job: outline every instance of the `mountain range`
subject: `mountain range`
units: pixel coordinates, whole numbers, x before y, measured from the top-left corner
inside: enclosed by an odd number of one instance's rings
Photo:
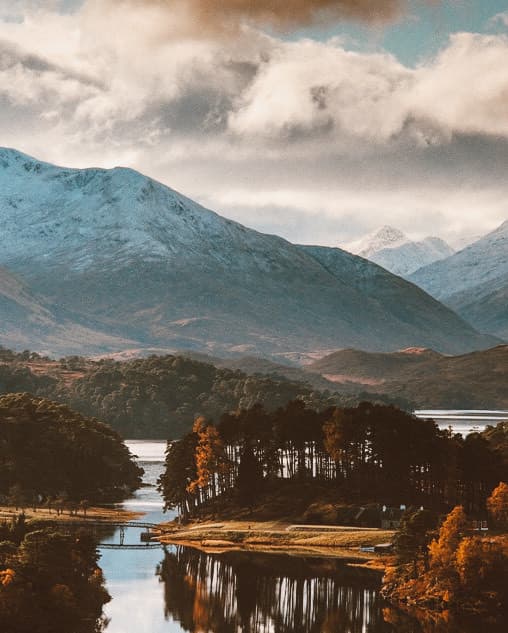
[[[508,221],[505,221],[501,226],[450,257],[420,269],[410,276],[411,280],[435,297],[450,307],[481,331],[488,332],[508,341]]]
[[[277,236],[260,233],[217,215],[175,191],[131,169],[67,169],[44,163],[14,150],[4,149],[0,151],[0,218],[3,234],[0,249],[0,265],[6,269],[5,282],[0,279],[1,311],[22,310],[10,319],[18,340],[37,341],[31,348],[50,353],[93,353],[136,347],[198,350],[216,355],[315,356],[338,348],[355,347],[373,351],[386,351],[414,345],[455,353],[492,346],[498,339],[480,334],[460,317],[421,289],[365,259],[336,248],[297,246]],[[0,343],[13,345],[7,319]],[[18,294],[9,300],[9,286],[19,282]]]
[[[346,250],[370,260],[390,271],[405,278],[422,267],[452,255],[455,250],[441,238],[429,236],[419,241],[410,240],[402,231],[387,225],[360,239],[345,246]]]

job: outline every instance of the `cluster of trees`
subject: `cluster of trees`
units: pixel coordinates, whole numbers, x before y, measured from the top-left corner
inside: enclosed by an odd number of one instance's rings
[[[91,501],[116,500],[124,498],[140,485],[143,471],[135,464],[129,451],[118,434],[108,426],[93,419],[87,418],[63,405],[25,394],[10,394],[0,397],[0,497],[5,502],[20,506],[43,503],[56,499],[77,502],[87,500]]]
[[[194,418],[203,414],[210,418],[218,419],[223,413],[241,408],[247,409],[259,402],[272,411],[297,398],[316,408],[325,408],[331,406],[351,406],[359,402],[356,396],[320,391],[305,383],[291,380],[282,376],[248,375],[242,371],[216,367],[207,363],[181,356],[157,356],[120,362],[107,359],[96,361],[75,356],[53,361],[29,352],[17,353],[0,348],[0,393],[27,392],[64,403],[84,415],[95,417],[108,423],[124,437],[135,438],[177,438],[188,432]],[[383,396],[375,396],[381,402],[385,401]]]
[[[265,488],[287,480],[325,485],[338,491],[344,500],[362,503],[373,501],[391,504],[421,505],[442,509],[461,503],[470,512],[478,512],[485,508],[485,500],[507,469],[502,456],[480,433],[465,437],[440,430],[433,420],[421,420],[392,406],[363,403],[354,408],[341,409],[334,407],[316,412],[297,399],[271,413],[259,406],[223,415],[217,426],[199,417],[192,430],[181,441],[168,443],[165,468],[159,483],[167,508],[178,508],[183,519],[189,517],[204,505],[235,494],[240,504],[248,505]]]
[[[62,532],[47,524],[26,523],[22,515],[9,523],[0,524],[0,631],[22,633],[94,633],[104,630],[105,623],[101,615],[103,606],[110,598],[105,588],[102,573],[97,564],[98,558],[96,547],[97,543],[88,531],[81,530],[74,533]]]
[[[383,591],[387,598],[406,603],[424,605],[437,609],[466,609],[480,614],[486,612],[505,619],[508,615],[508,485],[502,481],[494,490],[487,502],[490,519],[489,535],[481,535],[471,529],[471,523],[462,506],[455,506],[436,531],[436,517],[426,509],[408,513],[404,516],[396,541],[398,564],[386,574]]]
[[[189,420],[203,413],[211,417],[218,417],[225,412],[239,408],[249,408],[258,401],[276,409],[297,396],[317,406],[325,405],[330,402],[319,393],[304,385],[260,376],[248,376],[239,371],[220,369],[208,364],[182,357],[165,356],[122,362],[104,361],[89,368],[83,377],[64,389],[59,398],[64,399],[74,408],[88,415],[94,415],[109,423],[125,437],[162,438],[177,438],[189,430]]]

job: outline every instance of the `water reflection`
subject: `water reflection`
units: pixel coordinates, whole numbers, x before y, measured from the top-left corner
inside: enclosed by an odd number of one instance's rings
[[[242,552],[206,554],[192,548],[170,547],[166,553],[162,550],[133,551],[103,550],[100,564],[104,571],[111,600],[103,612],[109,620],[106,633],[289,633],[475,633],[482,630],[494,633],[494,624],[483,622],[456,622],[447,614],[438,616],[423,612],[415,613],[416,619],[383,603],[379,596],[380,576],[371,572],[351,567],[338,560],[322,559]],[[144,521],[158,523],[172,517],[162,513],[162,501],[154,485],[161,471],[165,442],[137,442],[128,442],[145,470],[144,482],[149,486],[140,489],[135,496],[124,504],[125,508],[142,512]],[[139,543],[139,530],[128,529],[125,542]],[[103,543],[118,542],[118,534],[110,534],[102,539]]]
[[[359,633],[392,631],[392,627],[384,622],[379,595],[379,575],[350,567],[339,561],[243,552],[234,552],[208,555],[191,548],[177,547],[172,551],[167,553],[161,566],[161,577],[164,583],[164,592],[166,617],[177,621],[184,631],[195,633],[227,633],[241,631],[245,633]]]

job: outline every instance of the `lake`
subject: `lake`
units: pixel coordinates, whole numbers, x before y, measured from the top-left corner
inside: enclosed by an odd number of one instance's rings
[[[212,555],[182,546],[151,549],[102,549],[100,561],[112,599],[104,611],[109,620],[106,633],[319,633],[469,633],[478,630],[474,625],[453,624],[449,621],[423,623],[389,607],[379,596],[380,575],[352,567],[339,560],[292,556],[226,552]],[[133,440],[126,443],[145,471],[144,487],[123,504],[124,508],[144,513],[145,522],[156,523],[173,518],[175,513],[162,513],[162,501],[154,485],[162,470],[166,442]],[[422,417],[435,417],[443,427],[451,426],[458,432],[464,433],[508,417],[508,412],[426,411],[416,412]],[[125,531],[124,544],[139,544],[142,529],[130,528]],[[103,544],[120,543],[120,533],[118,529],[114,534],[103,539]]]
[[[508,421],[508,410],[454,410],[432,409],[423,409],[414,411],[415,415],[420,418],[431,418],[435,420],[440,428],[443,429],[450,427],[457,433],[464,435],[477,431],[483,431],[489,425],[494,426],[502,421]]]

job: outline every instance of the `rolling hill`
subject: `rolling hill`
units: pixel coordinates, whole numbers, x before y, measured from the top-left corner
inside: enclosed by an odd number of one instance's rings
[[[327,379],[335,382],[338,389],[354,385],[358,391],[363,389],[406,399],[426,408],[503,408],[508,409],[508,345],[500,345],[490,349],[456,356],[446,356],[427,349],[408,349],[393,353],[369,353],[350,349],[337,351],[305,367],[311,372],[319,373]]]

